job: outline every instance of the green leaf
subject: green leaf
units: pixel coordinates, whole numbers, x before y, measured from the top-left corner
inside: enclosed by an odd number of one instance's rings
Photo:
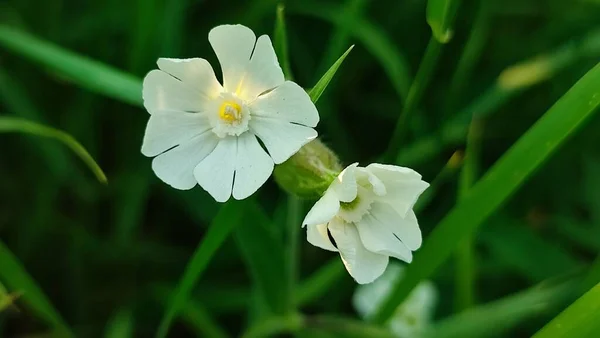
[[[75,83],[92,91],[135,105],[142,105],[142,88],[140,79],[126,73],[122,72],[98,62],[76,54],[34,37],[11,27],[0,25],[0,45],[18,54],[26,57],[68,78]]]
[[[70,135],[62,131],[22,119],[2,116],[0,118],[0,133],[5,132],[19,132],[31,134],[38,136],[55,139],[63,143],[75,153],[90,169],[96,176],[99,181],[103,183],[107,183],[107,178],[102,170],[83,146],[79,143]]]
[[[350,52],[353,49],[354,45],[351,45],[346,51],[329,69],[321,78],[313,88],[309,91],[309,95],[313,103],[316,103],[329,84],[329,83],[346,57]]]
[[[412,81],[410,67],[408,62],[402,53],[398,50],[397,46],[384,30],[362,17],[344,18],[338,14],[342,11],[341,7],[321,2],[312,2],[308,0],[303,0],[301,6],[289,4],[288,9],[296,13],[312,16],[332,23],[338,26],[344,26],[351,35],[355,38],[378,60],[393,86],[401,99],[405,100],[408,94],[409,87]]]
[[[171,323],[185,305],[196,283],[206,268],[212,257],[228,236],[236,225],[240,224],[243,214],[244,202],[234,201],[230,201],[221,208],[211,224],[207,232],[190,260],[178,285],[174,291],[168,306],[161,320],[158,332],[156,337],[166,337]]]
[[[431,27],[433,36],[441,43],[445,43],[449,42],[453,35],[453,31],[451,26],[458,7],[459,0],[428,0],[427,7],[427,22]]]
[[[425,241],[423,246],[417,253],[413,262],[408,266],[405,277],[394,288],[393,292],[373,318],[375,322],[382,323],[388,320],[397,307],[420,281],[431,276],[449,256],[463,239],[474,233],[478,227],[512,195],[520,186],[559,146],[591,117],[600,104],[600,64],[597,65],[585,75],[542,116],[496,163],[486,174],[448,214],[438,225]]]
[[[30,275],[26,271],[18,260],[4,244],[0,241],[0,277],[10,289],[11,289],[23,294],[20,299],[25,303],[35,312],[37,316],[53,327],[57,331],[61,337],[74,337],[74,336],[60,315],[54,308],[41,289]]]
[[[562,337],[567,338],[582,338],[595,337],[600,331],[600,298],[600,282],[586,293],[534,335],[533,338],[558,338]]]
[[[547,313],[572,296],[573,290],[578,284],[575,280],[551,285],[539,285],[511,296],[472,308],[468,310],[441,320],[436,323],[423,334],[421,338],[450,338],[499,336],[503,331],[511,328],[528,319],[541,314]]]
[[[283,4],[278,4],[276,12],[276,18],[274,34],[274,47],[286,79],[290,80],[293,78],[291,68],[289,57],[287,37],[287,32],[285,20],[285,10]]]
[[[132,313],[130,309],[123,308],[117,311],[113,317],[112,317],[107,325],[106,332],[104,338],[129,338],[133,337],[133,318]]]
[[[253,200],[250,200],[245,217],[246,221],[243,225],[236,228],[234,235],[237,244],[240,249],[245,262],[254,282],[258,289],[259,293],[266,302],[271,312],[277,314],[282,314],[286,311],[288,288],[286,281],[286,270],[284,258],[285,256],[283,248],[280,242],[275,238],[270,230],[270,219]]]

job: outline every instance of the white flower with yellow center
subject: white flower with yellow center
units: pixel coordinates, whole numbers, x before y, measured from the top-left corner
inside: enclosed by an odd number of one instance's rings
[[[421,180],[421,176],[412,169],[390,165],[372,164],[366,167],[358,167],[356,163],[343,170],[309,212],[302,225],[307,227],[307,239],[313,245],[331,251],[338,251],[348,272],[360,284],[370,283],[377,278],[385,271],[390,256],[408,262],[412,262],[412,252],[421,246],[422,238],[416,216],[412,209],[417,199],[429,184]]]
[[[219,83],[211,66],[204,58],[174,59],[161,58],[157,62],[159,69],[150,71],[143,81],[144,106],[151,115],[143,141],[142,154],[154,158],[151,166],[158,177],[176,189],[188,190],[198,184],[220,202],[228,200],[232,194],[235,199],[245,199],[261,187],[272,173],[274,164],[282,163],[318,135],[314,128],[319,120],[318,112],[305,91],[293,82],[285,81],[270,39],[264,34],[257,39],[251,29],[241,25],[224,25],[213,28],[209,33],[209,41],[220,63],[223,75],[223,86]],[[263,148],[256,137],[261,140],[268,153]]]
[[[400,305],[396,309],[388,324],[395,336],[404,338],[409,337],[413,338],[421,336],[430,326],[432,323],[438,299],[438,292],[432,281],[424,281],[419,283],[416,287]],[[366,285],[360,285],[356,290],[353,296],[353,303],[354,307],[360,316],[365,319],[371,317],[392,292],[394,287],[404,274],[404,267],[399,264],[391,264],[382,276],[373,283]]]

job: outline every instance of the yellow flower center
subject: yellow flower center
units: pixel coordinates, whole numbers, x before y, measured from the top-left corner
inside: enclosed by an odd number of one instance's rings
[[[230,123],[240,121],[242,118],[242,107],[237,103],[229,101],[225,101],[221,106],[219,110],[219,115],[221,119],[225,121]]]

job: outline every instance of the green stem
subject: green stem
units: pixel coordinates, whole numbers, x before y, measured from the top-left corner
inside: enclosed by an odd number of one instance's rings
[[[436,67],[443,45],[432,36],[430,40],[416,76],[410,88],[405,105],[397,121],[392,137],[384,157],[388,160],[393,159],[396,155],[408,130],[408,124],[412,115],[415,111],[431,79]]]
[[[304,326],[304,318],[298,314],[290,314],[292,315],[282,316],[270,317],[249,328],[242,336],[242,338],[253,338],[274,337],[286,333],[292,333]]]
[[[455,309],[458,313],[470,307],[475,304],[475,283],[476,279],[475,266],[475,244],[473,236],[468,236],[459,246],[456,253],[456,259],[455,292],[456,296]],[[467,194],[476,181],[478,170],[479,155],[481,132],[481,124],[475,117],[471,123],[468,132],[465,153],[465,161],[460,175],[459,186],[458,199],[462,200]]]
[[[301,224],[302,201],[296,195],[288,194],[287,226],[288,234],[287,256],[288,300],[288,313],[294,313],[297,302],[295,298],[298,271],[299,241],[299,231]]]
[[[318,316],[310,317],[305,319],[305,326],[309,328],[320,329],[324,330],[328,332],[336,333],[336,336],[371,338],[395,338],[395,336],[389,331],[380,327],[368,324],[358,321],[352,319],[329,315],[316,315]]]

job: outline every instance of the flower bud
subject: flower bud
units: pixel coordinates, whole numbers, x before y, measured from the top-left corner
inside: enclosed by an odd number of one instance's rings
[[[275,167],[274,174],[275,180],[284,190],[301,198],[313,199],[321,197],[332,181],[338,176],[342,169],[338,159],[334,152],[327,147],[320,140],[315,139],[301,148],[297,153],[292,156],[285,162]]]

